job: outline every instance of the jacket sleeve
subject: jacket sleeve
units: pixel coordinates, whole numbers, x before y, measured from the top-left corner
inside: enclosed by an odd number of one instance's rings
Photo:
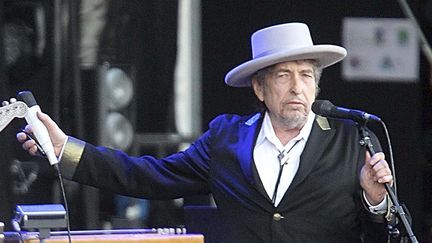
[[[168,199],[197,194],[209,194],[208,182],[209,154],[210,132],[206,132],[187,149],[162,159],[158,159],[152,156],[132,157],[121,151],[102,147],[97,147],[72,137],[69,138],[65,146],[63,154],[60,161],[60,167],[65,178],[71,179],[80,183],[111,191],[123,195],[152,199]]]

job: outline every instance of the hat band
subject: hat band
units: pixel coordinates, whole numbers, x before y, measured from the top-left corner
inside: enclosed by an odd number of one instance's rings
[[[253,59],[259,58],[270,55],[276,53],[284,51],[291,51],[297,49],[299,49],[307,47],[308,46],[298,46],[294,48],[293,47],[282,49],[280,48],[276,49],[272,49],[265,51],[253,56]]]

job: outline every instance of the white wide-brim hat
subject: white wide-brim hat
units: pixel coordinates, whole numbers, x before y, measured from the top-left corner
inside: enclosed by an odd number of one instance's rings
[[[240,65],[228,72],[225,78],[225,83],[230,86],[237,87],[244,87],[251,86],[251,77],[259,70],[272,65],[283,62],[288,61],[311,59],[317,60],[319,67],[324,68],[341,61],[347,54],[346,49],[342,47],[334,45],[314,45],[307,25],[302,23],[288,23],[269,27],[256,31],[251,37],[252,59]]]

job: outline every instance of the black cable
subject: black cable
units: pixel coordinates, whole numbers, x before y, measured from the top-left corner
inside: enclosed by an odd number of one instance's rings
[[[58,163],[56,164],[54,164],[54,168],[56,169],[58,176],[60,186],[64,203],[66,214],[66,219],[67,231],[68,239],[69,243],[71,243],[72,242],[71,237],[70,223],[69,216],[69,212],[67,200],[65,190],[61,173]]]
[[[68,239],[69,243],[71,243],[71,235],[69,215],[69,210],[64,186],[63,179],[58,163],[54,164],[54,166],[57,173],[59,181],[61,191],[65,209],[66,213],[66,223],[67,227]],[[28,139],[34,140],[38,150],[37,151],[44,157],[46,157],[46,154],[44,150],[39,143],[34,137],[33,135],[27,132],[23,129],[21,129],[21,132],[24,132],[27,136]]]
[[[380,121],[380,122],[384,130],[387,142],[388,148],[389,158],[391,170],[393,177],[393,190],[395,194],[396,196],[397,194],[397,185],[395,169],[394,159],[393,155],[393,151],[389,134],[387,127],[383,120]]]

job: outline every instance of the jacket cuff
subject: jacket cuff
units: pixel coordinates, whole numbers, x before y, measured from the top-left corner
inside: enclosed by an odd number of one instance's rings
[[[61,172],[66,179],[72,180],[74,174],[78,166],[85,147],[85,142],[78,139],[72,137],[68,137],[68,139],[64,147],[64,151],[63,151],[59,165],[60,165]]]
[[[369,206],[363,191],[361,196],[362,200],[361,199],[364,208],[365,210],[365,215],[367,216],[367,220],[372,222],[379,223],[384,223],[386,220],[386,213],[388,213],[388,207],[389,204],[387,196],[385,196],[387,197],[383,200],[386,201],[387,206],[385,207],[387,210],[380,210],[376,212],[372,212]]]
[[[388,209],[388,199],[386,195],[383,200],[377,205],[374,206],[370,204],[365,194],[365,192],[364,190],[362,194],[363,198],[363,201],[369,212],[376,214],[383,214],[387,213]]]

